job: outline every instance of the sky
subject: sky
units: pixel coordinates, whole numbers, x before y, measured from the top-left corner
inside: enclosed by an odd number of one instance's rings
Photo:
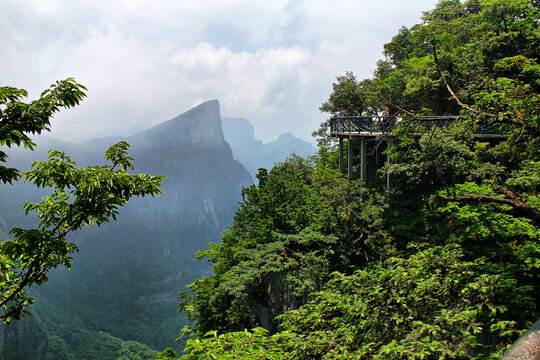
[[[311,134],[329,115],[320,112],[319,107],[330,95],[335,77],[351,70],[359,79],[372,77],[378,59],[383,59],[383,47],[402,26],[410,27],[419,22],[422,12],[433,8],[438,0],[131,0],[0,0],[0,85],[28,89],[30,100],[37,98],[41,92],[57,80],[73,77],[88,88],[87,97],[76,109],[62,110],[52,121],[52,135],[62,139],[80,139],[112,133],[124,134],[149,127],[172,118],[205,101],[219,99],[222,116],[247,118],[255,127],[255,137],[269,143],[282,133],[289,132],[302,139],[313,142]]]

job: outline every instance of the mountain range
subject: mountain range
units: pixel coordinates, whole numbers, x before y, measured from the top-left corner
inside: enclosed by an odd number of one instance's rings
[[[221,116],[225,140],[230,144],[234,157],[243,164],[253,177],[257,173],[259,168],[271,169],[276,162],[282,162],[292,153],[303,157],[307,157],[315,154],[316,150],[312,144],[306,141],[296,138],[290,133],[281,134],[276,140],[266,143],[256,139],[254,133],[254,129],[249,120],[242,118],[230,118]]]

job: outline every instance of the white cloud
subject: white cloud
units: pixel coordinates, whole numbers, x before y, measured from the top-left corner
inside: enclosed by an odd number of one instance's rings
[[[422,11],[432,8],[436,0],[397,1],[333,0],[290,1],[228,0],[174,1],[136,0],[109,1],[105,0],[71,1],[53,0],[1,0],[0,5],[0,49],[0,64],[5,84],[29,89],[34,97],[55,80],[73,76],[89,88],[88,97],[77,110],[66,111],[58,115],[53,126],[57,134],[77,133],[86,134],[116,128],[145,127],[168,119],[203,101],[215,98],[220,99],[223,115],[245,117],[254,123],[257,136],[267,141],[288,130],[306,139],[325,117],[317,109],[329,94],[335,76],[352,69],[359,78],[370,76],[376,61],[381,57],[382,47],[402,25],[410,26],[418,22]]]
[[[255,116],[270,121],[272,116],[278,116],[284,106],[296,101],[290,94],[292,90],[300,97],[304,89],[308,88],[308,77],[303,69],[310,66],[312,55],[310,51],[299,47],[262,49],[254,53],[245,52],[233,53],[230,49],[222,47],[217,48],[207,43],[200,43],[197,47],[180,50],[171,57],[171,63],[174,68],[173,72],[181,83],[186,84],[188,90],[197,94],[199,99],[204,94],[208,94],[210,98],[215,97],[221,100],[223,111],[230,113],[236,112],[248,117]]]

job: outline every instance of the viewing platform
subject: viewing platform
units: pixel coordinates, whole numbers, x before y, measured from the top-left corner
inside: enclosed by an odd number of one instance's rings
[[[460,120],[460,116],[418,116],[411,120],[403,121],[401,117],[395,116],[335,116],[330,119],[330,135],[339,139],[339,169],[343,174],[345,165],[343,160],[344,152],[344,139],[348,139],[347,154],[347,173],[350,179],[355,168],[353,157],[355,150],[360,152],[360,177],[365,181],[368,177],[368,164],[377,171],[389,159],[382,153],[386,150],[390,149],[396,139],[397,134],[393,132],[400,124],[404,133],[418,137],[436,128],[446,128],[451,124]],[[504,139],[509,137],[501,133],[498,127],[488,124],[476,126],[473,132],[474,138],[491,139]],[[387,176],[387,187],[391,187],[391,179]]]
[[[392,116],[343,116],[339,117],[334,117],[330,118],[330,134],[333,136],[394,136],[390,133],[402,122],[402,117]],[[459,120],[460,116],[419,116],[412,120],[407,120],[407,124],[404,131],[409,131],[413,134],[421,135],[435,128],[445,128]],[[497,127],[490,125],[483,125],[476,128],[473,136],[487,138],[505,138],[506,136],[501,133]]]

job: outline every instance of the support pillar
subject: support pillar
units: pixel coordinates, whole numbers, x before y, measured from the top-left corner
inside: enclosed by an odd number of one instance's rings
[[[387,144],[387,150],[391,150],[390,149],[393,145],[393,139],[389,138],[386,140]],[[390,189],[391,187],[391,177],[389,173],[387,173],[387,189]],[[387,155],[387,161],[388,165],[390,162],[390,158],[388,153]]]
[[[353,143],[352,145],[353,140],[352,136],[349,136],[348,149],[348,177],[350,180],[352,176],[353,164]]]
[[[367,139],[363,138],[361,138],[361,158],[360,162],[361,170],[361,178],[362,180],[366,180],[367,176]]]
[[[342,175],[344,173],[343,154],[343,139],[340,135],[339,138],[339,171]]]
[[[379,169],[381,166],[381,158],[382,152],[381,148],[380,143],[381,142],[377,141],[374,149],[376,169]]]

